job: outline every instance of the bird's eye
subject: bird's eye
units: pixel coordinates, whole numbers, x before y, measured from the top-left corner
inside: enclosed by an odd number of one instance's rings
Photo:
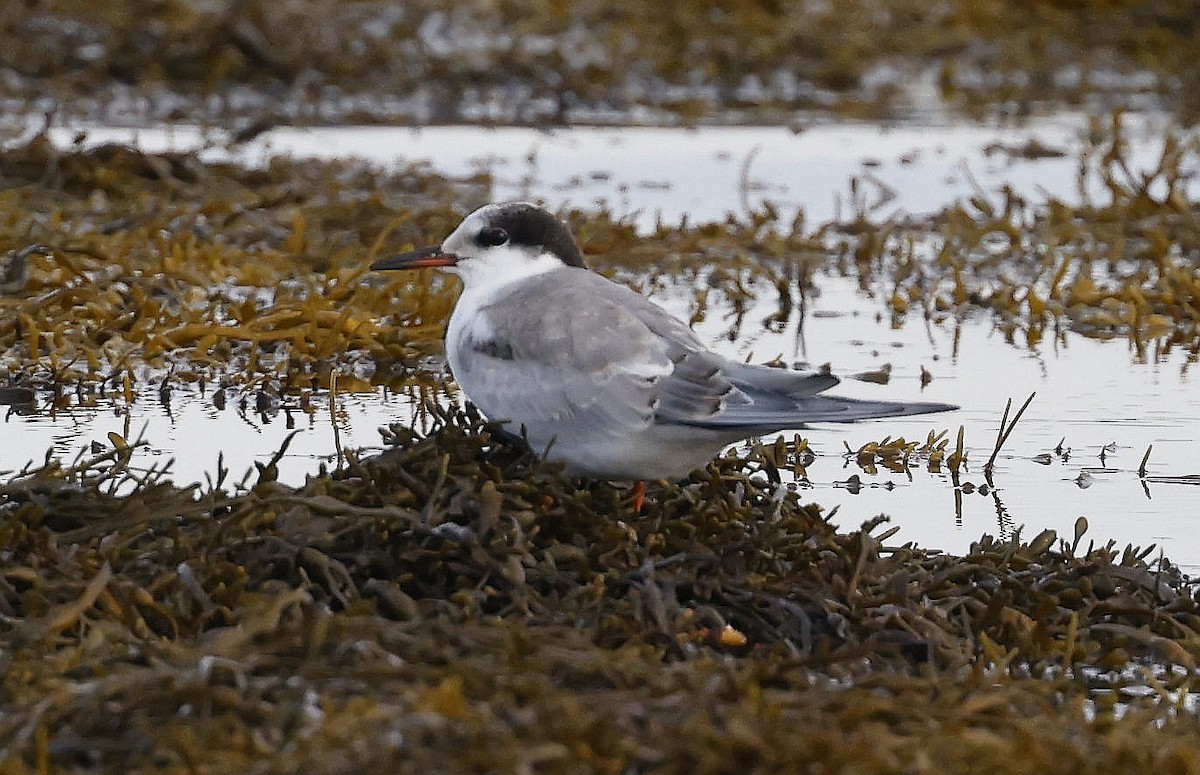
[[[489,227],[481,230],[478,235],[477,240],[481,246],[489,247],[502,245],[509,241],[509,235],[504,229],[497,227]]]

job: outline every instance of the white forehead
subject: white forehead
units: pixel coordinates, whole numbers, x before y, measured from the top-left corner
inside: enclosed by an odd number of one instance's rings
[[[478,233],[490,219],[495,211],[495,205],[487,205],[475,211],[462,221],[459,225],[443,242],[443,249],[452,252],[457,248],[462,248],[470,245],[472,236]]]

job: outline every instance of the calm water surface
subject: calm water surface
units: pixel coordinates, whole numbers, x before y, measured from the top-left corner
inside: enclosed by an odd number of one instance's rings
[[[715,316],[696,326],[701,336],[731,357],[828,363],[843,377],[891,363],[894,371],[887,386],[846,379],[838,392],[862,397],[953,402],[964,408],[951,414],[807,429],[803,434],[818,453],[804,495],[838,512],[833,520],[849,529],[882,512],[902,528],[892,539],[959,553],[982,534],[1032,536],[1048,526],[1070,539],[1077,516],[1089,519],[1091,540],[1161,546],[1168,557],[1192,573],[1200,573],[1200,485],[1140,482],[1136,472],[1147,446],[1154,444],[1148,472],[1159,475],[1200,474],[1200,396],[1193,363],[1180,351],[1155,362],[1139,363],[1125,342],[1050,337],[1035,351],[1009,345],[986,317],[929,326],[915,317],[898,331],[876,316],[882,307],[843,279],[822,277],[808,317],[772,334],[746,325],[734,342],[726,336],[730,322]],[[1036,200],[1050,194],[1074,201],[1082,119],[1068,116],[1023,128],[837,126],[794,131],[762,128],[525,130],[475,128],[274,130],[234,154],[214,147],[205,155],[258,162],[274,152],[326,157],[356,155],[387,163],[423,161],[453,176],[488,169],[497,176],[495,199],[539,197],[553,206],[608,207],[650,229],[656,219],[706,221],[770,200],[786,211],[802,207],[811,224],[848,212],[852,176],[876,215],[927,212],[981,189],[989,194],[1006,184]],[[129,416],[108,407],[9,417],[0,426],[0,470],[15,469],[50,452],[69,459],[113,431],[136,438],[143,430],[152,447],[137,458],[145,465],[172,463],[177,482],[202,481],[216,473],[219,452],[236,483],[256,460],[266,461],[290,432],[287,412],[264,416],[231,401],[222,411],[206,395],[179,389],[165,405],[153,391],[145,391]],[[923,440],[931,430],[965,431],[969,453],[966,480],[979,486],[1006,399],[1019,403],[1034,390],[1038,396],[1005,446],[988,493],[957,493],[946,477],[917,468],[908,474],[865,475],[842,453],[888,436]],[[283,480],[297,481],[335,459],[336,440],[349,449],[378,446],[378,426],[413,416],[413,397],[341,394],[334,417],[321,405],[315,413],[291,412],[292,424],[299,431],[280,467]],[[169,131],[89,129],[89,142],[136,142],[148,150],[195,148],[206,142],[200,130],[184,127]],[[1157,158],[1159,130],[1149,122],[1131,132],[1135,162],[1148,166]],[[1032,138],[1067,155],[1030,160],[995,150],[1027,143]],[[659,301],[686,316],[691,299],[690,288],[672,287],[659,293]],[[867,485],[855,494],[840,484],[857,472]],[[746,318],[757,321],[774,310],[766,300]],[[919,382],[922,365],[935,377],[924,389]],[[74,129],[55,139],[69,144]]]

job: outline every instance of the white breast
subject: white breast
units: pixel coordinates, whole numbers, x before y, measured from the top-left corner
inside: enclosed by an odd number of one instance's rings
[[[473,293],[469,290],[464,291],[453,311],[448,324],[445,342],[447,360],[456,379],[462,380],[462,364],[459,354],[470,341],[486,341],[494,336],[494,330],[486,313],[481,308],[488,301],[478,288]],[[459,385],[469,393],[469,386]]]

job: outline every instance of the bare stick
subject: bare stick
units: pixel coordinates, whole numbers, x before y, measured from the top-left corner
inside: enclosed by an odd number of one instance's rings
[[[1010,398],[1007,402],[995,446],[992,453],[984,467],[984,471],[989,480],[994,466],[994,462],[1004,444],[1011,434],[1020,418],[1031,403],[1036,394],[1036,391],[1029,396],[1013,418],[1011,424],[1007,422],[1009,412],[1012,402]]]
[[[1148,446],[1148,447],[1141,461],[1138,471],[1138,476],[1143,479],[1147,476],[1147,464],[1153,448],[1152,444]]]
[[[337,380],[338,373],[336,369],[332,369],[330,375],[329,402],[328,409],[333,430],[334,442],[337,458],[337,467],[339,470],[344,466],[345,458],[340,437],[340,429],[338,425],[336,412]]]

